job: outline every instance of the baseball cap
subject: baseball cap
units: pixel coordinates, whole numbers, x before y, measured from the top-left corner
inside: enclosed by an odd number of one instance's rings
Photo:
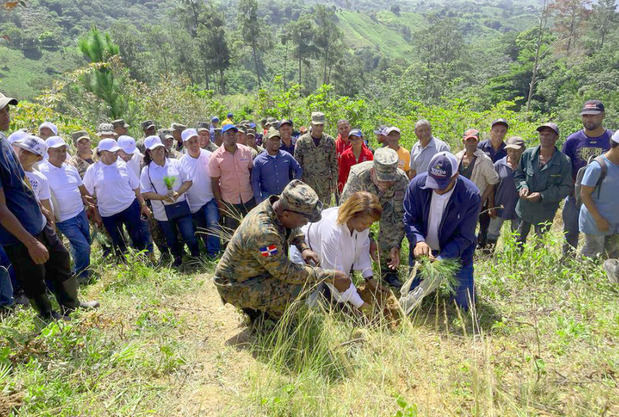
[[[233,118],[234,116],[232,112],[228,112],[230,113],[227,113],[227,118]]]
[[[479,140],[479,131],[471,128],[466,130],[463,135],[463,140],[466,140],[470,138],[474,138],[478,140]]]
[[[287,124],[291,126],[294,126],[293,121],[289,119],[284,119],[282,120],[281,120],[279,125],[280,127]]]
[[[583,108],[580,114],[583,115],[594,115],[603,113],[605,110],[603,103],[599,100],[589,100],[584,103]]]
[[[397,153],[392,148],[382,147],[376,150],[374,156],[374,169],[376,176],[379,181],[391,182],[397,180],[397,172],[399,159]]]
[[[491,127],[492,127],[498,124],[502,124],[505,125],[506,128],[509,128],[509,125],[506,119],[502,118],[497,118],[499,119],[496,119],[492,122]]]
[[[98,151],[103,151],[116,152],[121,149],[118,145],[117,141],[113,139],[109,138],[105,138],[107,139],[103,139],[98,143],[97,148]]]
[[[214,116],[211,118],[211,122],[219,122],[219,118],[216,116]]]
[[[136,143],[134,138],[130,136],[126,135],[121,135],[117,140],[118,145],[124,152],[128,154],[132,154],[135,152],[136,148]]]
[[[311,123],[315,125],[324,125],[325,121],[325,117],[324,113],[320,112],[312,112],[311,115]]]
[[[101,136],[104,135],[114,135],[115,133],[113,130],[113,125],[110,123],[100,123],[97,129],[97,135]]]
[[[80,140],[85,138],[90,140],[90,137],[87,131],[83,130],[82,130],[71,133],[71,136],[73,143],[77,143]]]
[[[293,180],[285,187],[280,196],[280,202],[284,210],[288,210],[303,215],[311,222],[317,222],[321,219],[322,203],[314,190],[310,186],[299,180]]]
[[[224,133],[231,130],[238,131],[238,129],[235,125],[231,124],[226,124],[222,129],[222,133]]]
[[[387,127],[388,126],[383,125],[379,125],[376,130],[375,130],[372,132],[376,135],[385,135],[385,133],[384,133]]]
[[[183,142],[187,141],[193,137],[195,136],[197,137],[198,135],[197,130],[192,128],[187,128],[182,131],[181,136]]]
[[[173,135],[172,134],[172,130],[168,129],[160,129],[158,132],[159,138],[162,140],[169,139],[167,138],[174,139]]]
[[[619,128],[613,135],[610,140],[616,143],[619,143]]]
[[[10,144],[12,144],[17,141],[25,138],[30,135],[29,134],[25,129],[19,129],[8,136],[8,140]]]
[[[539,132],[544,128],[549,128],[555,132],[558,136],[560,134],[559,132],[559,128],[557,124],[550,122],[540,125],[536,130]]]
[[[112,121],[113,128],[122,127],[127,128],[131,127],[126,123],[124,119],[119,119]]]
[[[398,127],[392,126],[390,127],[385,128],[382,134],[384,135],[388,135],[393,132],[401,133],[400,129]]]
[[[359,137],[362,138],[363,136],[362,131],[359,129],[352,129],[349,133],[348,137],[353,136]]]
[[[59,136],[52,136],[48,138],[47,138],[45,142],[46,145],[48,149],[53,148],[59,148],[67,145],[63,138]]]
[[[508,149],[522,150],[526,147],[525,142],[521,137],[517,136],[513,136],[507,139],[505,148]]]
[[[196,129],[198,132],[201,131],[205,130],[210,132],[210,127],[208,122],[198,122],[196,125]]]
[[[142,130],[146,130],[152,127],[155,127],[155,123],[151,120],[146,120],[141,123]]]
[[[446,151],[442,151],[434,155],[430,161],[428,167],[427,176],[423,189],[434,189],[443,190],[448,186],[453,176],[458,173],[458,160],[454,155]]]
[[[187,126],[179,123],[172,123],[170,129],[173,130],[179,130],[183,131],[183,130],[187,129]]]
[[[44,157],[47,151],[47,147],[44,140],[37,136],[29,135],[24,138],[13,143],[13,145],[19,147],[39,156]]]
[[[256,135],[255,129],[251,128],[248,128],[246,133],[248,137],[249,136],[255,137]]]
[[[48,128],[52,131],[54,135],[57,135],[58,134],[58,130],[56,125],[50,122],[46,121],[40,125],[38,129],[39,131],[39,133],[42,128]]]
[[[267,139],[270,139],[275,137],[280,138],[280,135],[279,130],[273,127],[271,127],[268,132],[267,135]]]
[[[144,144],[145,148],[149,150],[152,150],[158,147],[164,147],[164,146],[161,140],[158,136],[153,135],[146,138],[145,137]]]
[[[6,105],[10,104],[12,105],[16,105],[18,104],[18,100],[14,98],[10,97],[6,97],[4,94],[0,93],[0,109],[3,109]]]

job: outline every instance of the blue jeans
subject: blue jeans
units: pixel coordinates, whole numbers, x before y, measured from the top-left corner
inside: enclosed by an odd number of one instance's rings
[[[131,239],[133,247],[140,251],[149,249],[149,244],[150,236],[141,218],[140,207],[136,198],[129,207],[122,211],[111,216],[102,217],[103,224],[111,238],[115,251],[119,254],[126,252],[127,247],[123,237],[122,230],[124,224]]]
[[[11,263],[3,249],[0,245],[0,307],[5,306],[9,306],[14,303],[13,294],[13,288],[9,271],[11,267]]]
[[[214,257],[220,252],[221,248],[219,233],[220,229],[219,224],[219,211],[215,199],[212,199],[208,202],[192,215],[194,224],[197,230],[198,228],[207,229],[200,231],[207,250],[207,255]]]
[[[188,215],[174,220],[162,221],[158,221],[166,240],[166,242],[172,253],[176,261],[179,261],[182,256],[183,250],[183,243],[179,242],[177,236],[179,231],[183,239],[184,243],[189,247],[192,256],[199,256],[199,247],[198,240],[196,236],[191,216]]]
[[[87,278],[89,274],[88,270],[90,263],[91,242],[92,244],[88,220],[84,209],[81,213],[74,217],[64,221],[56,223],[57,228],[62,234],[66,236],[70,243],[74,263],[72,272],[79,277]]]
[[[564,232],[566,241],[563,246],[563,253],[566,254],[573,248],[574,250],[578,246],[579,230],[579,213],[580,211],[576,204],[575,198],[571,196],[566,197],[562,213],[562,217],[564,226]]]

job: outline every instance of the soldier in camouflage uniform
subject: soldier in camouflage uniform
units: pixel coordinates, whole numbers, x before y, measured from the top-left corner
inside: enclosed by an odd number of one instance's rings
[[[91,140],[89,134],[85,130],[81,130],[72,133],[71,135],[74,147],[76,148],[76,154],[69,159],[68,163],[76,168],[81,178],[83,178],[86,171],[89,166],[94,163],[92,150],[91,147]]]
[[[312,128],[310,132],[303,135],[297,140],[294,153],[294,157],[299,163],[303,170],[303,180],[314,189],[325,206],[331,205],[332,194],[337,190],[338,170],[335,141],[332,137],[323,132],[325,120],[325,113],[317,112],[313,112],[311,116],[312,120]]]
[[[390,148],[378,148],[375,153],[373,161],[362,162],[352,167],[341,197],[342,202],[346,201],[353,193],[360,191],[366,191],[378,196],[380,203],[383,208],[383,213],[379,223],[378,247],[380,254],[382,277],[389,285],[398,288],[402,285],[398,277],[397,271],[400,261],[400,249],[402,240],[404,236],[403,210],[403,202],[408,183],[408,178],[405,172],[398,168],[398,154]]]
[[[182,154],[176,150],[174,145],[175,141],[173,134],[171,129],[160,129],[158,134],[168,153],[167,158],[180,159],[182,156]]]
[[[216,144],[211,141],[210,132],[210,124],[207,122],[198,122],[196,129],[198,133],[200,142],[200,147],[213,153],[218,147]]]
[[[315,285],[325,280],[334,284],[338,290],[343,291],[350,286],[350,278],[341,271],[324,270],[318,267],[293,263],[288,256],[288,247],[293,244],[301,251],[305,262],[318,261],[318,255],[309,249],[299,228],[309,221],[315,222],[321,219],[321,204],[316,193],[307,185],[298,180],[293,180],[283,191],[280,196],[272,196],[260,204],[247,215],[235,232],[215,270],[214,282],[223,301],[239,307],[253,319],[261,313],[273,318],[281,317],[288,305],[300,295],[304,288],[309,290]]]
[[[141,127],[144,133],[144,137],[136,141],[136,146],[140,151],[143,155],[145,152],[144,139],[149,136],[157,134],[156,129],[156,123],[151,120],[146,120],[141,123]]]
[[[117,139],[118,135],[115,133],[113,125],[110,123],[100,123],[97,129],[97,136],[99,136],[100,140],[103,139]]]
[[[119,137],[123,135],[128,135],[128,129],[130,125],[126,123],[124,119],[118,119],[113,121],[112,120],[112,124],[115,134],[116,132],[117,137]]]
[[[183,130],[187,129],[187,126],[179,123],[172,123],[170,129],[175,141],[174,148],[176,150],[180,153],[184,152],[183,151],[183,143],[182,139],[181,134]]]

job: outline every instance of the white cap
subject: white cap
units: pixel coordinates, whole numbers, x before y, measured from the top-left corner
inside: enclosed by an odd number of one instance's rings
[[[66,147],[67,145],[63,138],[59,136],[52,136],[48,138],[47,138],[45,142],[46,144],[48,149],[53,148],[59,148],[64,146]]]
[[[393,132],[401,133],[400,129],[398,127],[392,126],[393,127],[389,127],[384,130],[383,135],[388,135]]]
[[[39,156],[44,157],[47,151],[47,147],[45,141],[39,137],[32,135],[28,135],[23,139],[19,140],[13,143],[13,145],[28,151]]]
[[[97,148],[98,151],[103,151],[116,152],[121,149],[115,139],[107,138],[103,139],[98,143]]]
[[[611,139],[613,142],[618,143],[619,143],[619,129],[617,130],[616,130]]]
[[[181,134],[182,141],[184,142],[195,136],[198,136],[197,130],[193,128],[189,128],[184,130],[183,130]]]
[[[58,130],[56,125],[50,122],[46,121],[39,126],[39,133],[41,129],[46,127],[50,129],[53,133],[55,135],[59,134],[58,133]]]
[[[117,140],[118,145],[124,152],[128,154],[132,154],[135,152],[136,148],[136,143],[134,138],[130,136],[126,135],[121,135]]]
[[[9,143],[12,144],[17,141],[25,138],[29,136],[29,133],[25,130],[23,128],[12,133],[8,138]]]
[[[153,135],[146,138],[145,137],[144,144],[145,148],[149,150],[152,150],[158,147],[164,147],[163,143],[162,143],[160,138],[157,136]]]

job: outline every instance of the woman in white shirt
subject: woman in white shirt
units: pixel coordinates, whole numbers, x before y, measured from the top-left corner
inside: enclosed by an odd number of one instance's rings
[[[382,214],[382,208],[377,197],[373,194],[366,192],[356,192],[339,207],[333,207],[322,211],[322,217],[319,222],[306,224],[301,230],[305,233],[305,241],[312,250],[318,254],[321,268],[332,269],[347,272],[359,271],[368,284],[372,287],[376,287],[376,283],[373,278],[373,273],[370,252],[369,228],[375,222],[379,220]],[[340,303],[349,302],[356,307],[362,309],[366,306],[352,283],[346,292],[338,292],[331,284],[327,284],[333,298]],[[298,263],[304,263],[296,248],[291,247],[291,258]]]
[[[140,184],[142,193],[145,199],[150,200],[154,216],[158,223],[166,239],[167,245],[171,250],[174,257],[174,266],[180,266],[182,262],[183,244],[177,238],[179,232],[190,250],[192,257],[199,257],[199,246],[192,220],[191,212],[185,194],[192,185],[192,181],[184,174],[179,160],[166,157],[168,152],[158,136],[150,136],[145,139],[144,143],[146,150],[144,157],[144,166],[141,173]]]
[[[81,178],[76,168],[66,163],[68,145],[60,136],[52,136],[46,140],[48,160],[39,164],[39,171],[46,176],[50,188],[57,228],[69,241],[73,258],[73,272],[80,280],[86,280],[89,275],[90,258],[92,241],[85,206],[89,204],[90,195],[84,186]]]
[[[112,240],[113,245],[117,253],[123,253],[127,250],[122,231],[123,224],[132,240],[133,247],[138,250],[150,250],[150,235],[141,215],[150,216],[151,214],[140,193],[139,180],[132,170],[128,168],[125,162],[118,159],[118,153],[119,147],[114,139],[103,139],[98,143],[97,150],[98,161],[89,166],[84,176],[83,182],[88,192],[96,197],[98,213]]]

